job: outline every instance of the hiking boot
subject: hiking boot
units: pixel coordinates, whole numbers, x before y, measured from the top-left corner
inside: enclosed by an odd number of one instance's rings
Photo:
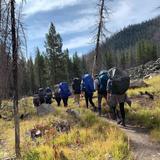
[[[95,113],[97,110],[97,109],[94,105],[93,110]]]
[[[126,127],[124,119],[121,124],[123,127]]]
[[[121,124],[122,122],[122,120],[118,120],[117,123],[117,124]]]
[[[128,99],[126,102],[131,108],[132,102],[132,101]]]
[[[98,114],[100,117],[102,115],[101,111],[99,111]]]

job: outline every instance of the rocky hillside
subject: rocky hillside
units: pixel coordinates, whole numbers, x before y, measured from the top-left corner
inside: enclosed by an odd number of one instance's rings
[[[160,74],[160,58],[159,58],[155,61],[150,61],[147,63],[143,65],[138,66],[130,69],[128,69],[129,74],[131,78],[131,79],[135,80],[133,79],[147,78],[151,76],[153,74]]]

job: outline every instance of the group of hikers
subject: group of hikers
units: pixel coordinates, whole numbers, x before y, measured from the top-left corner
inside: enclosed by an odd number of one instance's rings
[[[118,124],[125,126],[125,111],[124,106],[125,102],[130,106],[131,106],[131,102],[129,98],[127,96],[126,91],[128,90],[130,83],[130,79],[128,75],[123,71],[117,68],[113,68],[109,70],[102,70],[100,73],[93,76],[89,74],[85,74],[82,78],[82,79],[78,77],[73,78],[71,87],[72,89],[72,94],[70,88],[67,82],[62,82],[54,86],[54,91],[52,94],[52,89],[48,87],[46,89],[40,88],[36,94],[34,96],[33,102],[36,107],[38,107],[43,103],[51,104],[52,102],[52,97],[57,102],[57,106],[60,106],[62,100],[65,107],[69,106],[68,105],[68,99],[73,93],[75,102],[79,107],[80,105],[80,99],[81,95],[83,95],[85,99],[87,109],[88,107],[89,109],[89,102],[94,112],[98,111],[99,115],[103,114],[102,113],[102,106],[101,108],[102,99],[103,97],[106,101],[106,105],[109,106],[110,111],[112,119],[116,120]],[[95,91],[97,91],[98,97],[98,106],[97,108],[95,104],[93,101],[93,96]],[[119,106],[119,111],[117,108],[118,104]]]

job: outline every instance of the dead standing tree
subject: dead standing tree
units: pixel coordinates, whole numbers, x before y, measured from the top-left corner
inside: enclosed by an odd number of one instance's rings
[[[17,11],[15,7],[15,0],[0,0],[0,77],[1,75],[0,82],[0,98],[9,98],[8,89],[11,97],[11,93],[14,99],[13,100],[14,117],[15,125],[15,148],[16,156],[20,158],[20,129],[19,124],[18,103],[18,62],[20,58],[19,54],[22,50],[21,46],[23,45],[23,41],[26,43],[23,26],[21,22],[20,21],[20,16],[21,10],[19,10],[19,14],[17,16],[16,11]]]
[[[99,68],[99,64],[101,61],[100,46],[102,37],[105,37],[106,39],[105,32],[108,32],[105,26],[106,21],[105,20],[109,15],[109,10],[105,5],[105,0],[99,0],[98,7],[99,14],[97,15],[99,16],[98,19],[98,25],[96,29],[97,29],[97,33],[95,37],[94,38],[96,42],[95,52],[93,64],[92,70],[92,74],[94,77],[94,74],[98,72]]]
[[[11,0],[10,4],[11,10],[11,25],[12,41],[12,56],[13,62],[11,63],[13,63],[12,67],[14,68],[12,68],[13,74],[13,82],[14,100],[13,98],[14,104],[13,102],[14,106],[14,113],[15,129],[15,145],[16,157],[20,157],[20,134],[19,119],[18,102],[18,67],[17,63],[18,59],[18,46],[16,30],[16,26],[15,9],[15,0]]]

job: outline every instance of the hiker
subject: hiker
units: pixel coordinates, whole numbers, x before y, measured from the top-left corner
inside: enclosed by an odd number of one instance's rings
[[[54,86],[54,99],[56,100],[58,108],[60,106],[61,100],[60,92],[59,85],[58,84]]]
[[[95,103],[94,105],[92,98],[93,100],[93,94],[95,90],[94,89],[94,82],[92,76],[89,74],[85,74],[83,77],[81,86],[82,88],[83,93],[84,91],[84,95],[86,103],[86,105],[87,109],[89,104],[88,105],[89,101],[92,106],[94,111],[96,111],[96,108]]]
[[[68,105],[68,98],[71,94],[70,90],[69,89],[68,83],[66,82],[61,82],[59,85],[60,92],[60,96],[63,101],[64,105],[64,107],[67,107]]]
[[[47,87],[45,91],[45,100],[46,104],[51,104],[52,102],[52,89],[49,87]]]
[[[80,105],[80,101],[81,87],[81,80],[78,78],[74,78],[72,82],[72,88],[74,96],[75,104],[76,102],[79,107]]]
[[[95,81],[95,89],[97,90],[98,94],[98,111],[100,116],[101,114],[101,109],[102,111],[101,106],[102,98],[105,98],[106,102],[107,105],[107,82],[109,78],[109,75],[107,71],[106,70],[102,70],[99,74],[100,75],[96,75],[95,79],[94,83]]]
[[[39,107],[40,103],[39,96],[37,92],[36,92],[33,97],[33,103],[36,108]]]
[[[45,103],[45,93],[43,88],[39,88],[38,93],[40,104]]]
[[[120,70],[116,68],[111,68],[109,72],[110,77],[107,84],[107,99],[109,103],[108,103],[112,112],[113,116],[113,119],[117,120],[117,123],[122,125],[125,126],[125,112],[124,105],[126,101],[131,107],[131,102],[128,98],[126,92],[128,90],[130,82],[130,78],[129,77],[125,72]],[[119,105],[120,113],[120,115],[117,109],[116,108],[118,104]]]

